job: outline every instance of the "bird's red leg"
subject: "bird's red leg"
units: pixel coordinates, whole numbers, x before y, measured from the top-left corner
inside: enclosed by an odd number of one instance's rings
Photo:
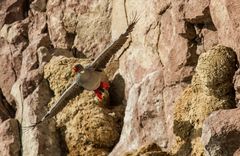
[[[94,90],[96,97],[97,95],[98,101],[99,106],[101,106],[105,105],[109,103],[109,95],[108,91],[110,87],[109,83],[107,82],[101,82],[99,88],[95,90]]]
[[[99,89],[99,88],[95,90],[94,89],[95,95],[99,98],[97,99],[102,100],[103,96],[102,98],[102,93]]]
[[[109,90],[110,86],[111,85],[107,82],[101,82],[100,87],[103,89]]]

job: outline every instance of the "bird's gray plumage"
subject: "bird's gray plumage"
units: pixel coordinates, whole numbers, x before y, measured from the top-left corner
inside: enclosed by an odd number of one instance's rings
[[[61,96],[56,102],[49,110],[40,121],[32,125],[26,127],[34,127],[38,124],[50,118],[55,116],[58,113],[67,105],[68,101],[71,97],[72,94],[78,90],[78,92],[82,93],[84,89],[90,90],[94,90],[98,88],[102,80],[106,78],[101,74],[104,74],[100,72],[97,70],[105,68],[110,59],[123,45],[127,40],[128,39],[131,32],[133,31],[134,27],[138,20],[139,19],[135,17],[129,25],[125,32],[119,36],[120,37],[116,40],[101,53],[98,56],[92,63],[82,70],[83,73],[78,73],[76,79],[72,84]]]
[[[101,82],[107,82],[108,80],[105,73],[102,71],[97,71],[90,68],[86,68],[78,74],[77,75],[77,80],[79,85],[81,86],[85,89],[90,91],[95,90],[99,87]]]
[[[100,54],[90,65],[91,68],[97,69],[101,69],[106,67],[106,65],[110,59],[123,45],[127,40],[130,34],[133,30],[134,27],[138,20],[139,19],[135,17],[128,27],[125,33],[121,34],[117,40],[116,40]]]
[[[42,121],[43,121],[54,116],[59,112],[66,106],[68,101],[71,97],[71,95],[75,93],[75,92],[82,93],[84,89],[83,87],[79,85],[77,81],[75,81],[70,85],[72,86],[69,86],[67,90],[65,90],[63,94],[61,96],[49,110],[46,114],[41,120]]]

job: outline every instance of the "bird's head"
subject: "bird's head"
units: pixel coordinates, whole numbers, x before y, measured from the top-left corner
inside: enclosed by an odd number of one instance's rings
[[[83,71],[84,68],[83,67],[81,64],[75,64],[72,68],[73,73],[81,73],[79,72]]]

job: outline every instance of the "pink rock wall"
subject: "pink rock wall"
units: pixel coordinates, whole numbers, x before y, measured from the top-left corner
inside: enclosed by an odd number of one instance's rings
[[[155,143],[164,151],[169,151],[177,143],[173,130],[173,126],[175,102],[180,96],[185,88],[190,84],[193,73],[198,61],[198,56],[208,50],[214,45],[219,44],[230,47],[239,55],[240,48],[239,44],[240,3],[236,0],[175,0],[148,0],[95,0],[72,1],[54,0],[50,1],[42,0],[27,1],[1,0],[0,5],[0,87],[3,93],[4,102],[12,112],[16,111],[15,118],[19,120],[21,124],[25,124],[36,121],[48,110],[47,106],[53,96],[49,85],[43,76],[43,69],[53,56],[62,55],[69,57],[86,57],[92,59],[112,41],[118,37],[126,28],[134,13],[138,14],[140,18],[131,36],[131,41],[123,50],[124,54],[120,57],[118,75],[120,75],[124,82],[125,101],[126,107],[123,127],[119,142],[113,147],[110,155],[121,155],[125,152],[135,150],[146,144]],[[56,155],[61,155],[58,134],[54,122],[43,125],[25,135],[21,133],[23,147],[21,152],[27,155],[46,155],[50,152]],[[238,71],[234,80],[237,103],[240,98],[240,87]],[[9,118],[5,111],[0,111],[0,124]],[[0,102],[0,109],[4,103]]]

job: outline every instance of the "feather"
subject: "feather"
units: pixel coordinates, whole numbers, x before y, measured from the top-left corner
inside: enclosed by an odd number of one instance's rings
[[[47,113],[42,119],[41,121],[52,117],[54,116],[62,110],[67,104],[70,99],[73,98],[74,95],[78,95],[76,93],[82,92],[80,93],[82,93],[84,89],[78,85],[77,81],[75,81],[72,85],[68,87],[68,88],[61,96],[58,100],[50,109]]]
[[[49,110],[44,116],[41,120],[29,126],[25,126],[25,127],[23,125],[23,128],[28,128],[34,127],[48,119],[53,117],[57,114],[67,105],[69,100],[78,94],[83,92],[84,88],[80,86],[79,86],[77,81],[73,81],[75,82],[70,86],[69,86],[67,90],[65,90],[63,94],[61,96],[57,101]]]
[[[130,33],[133,31],[135,25],[139,19],[135,16],[131,23],[129,25],[125,32],[126,33],[121,34],[117,40],[116,40],[101,53],[88,67],[97,70],[102,69],[106,67],[106,65],[112,56],[122,47],[129,37]]]

